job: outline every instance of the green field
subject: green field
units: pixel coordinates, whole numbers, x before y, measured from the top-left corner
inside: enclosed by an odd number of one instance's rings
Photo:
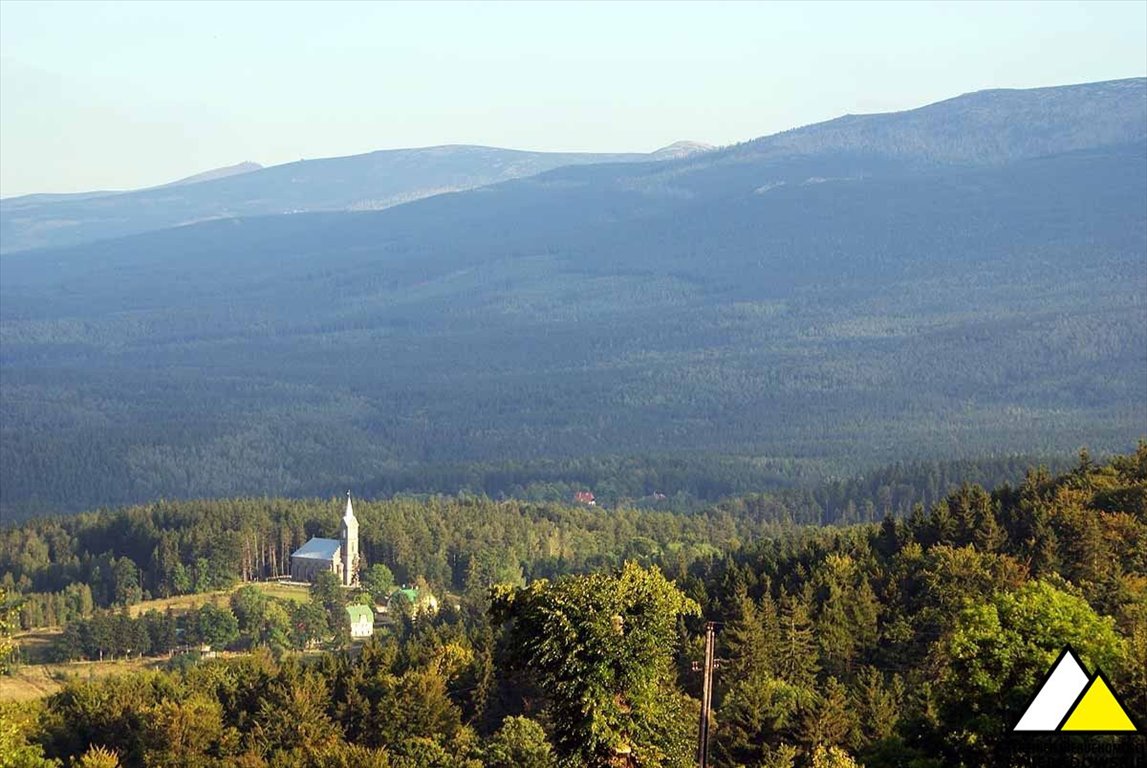
[[[226,605],[233,590],[223,590],[204,593],[178,596],[145,601],[129,606],[128,613],[134,618],[153,610],[164,612],[170,609],[177,614],[196,609],[208,603],[219,605]]]
[[[304,586],[286,584],[279,582],[267,582],[255,584],[258,588],[270,597],[286,600],[290,600],[299,603],[305,602],[310,599],[309,589]]]
[[[308,587],[272,582],[261,582],[259,583],[240,583],[231,589],[143,601],[129,607],[129,614],[133,617],[137,617],[152,610],[163,612],[169,609],[178,614],[197,609],[208,602],[220,606],[227,604],[232,593],[243,586],[253,585],[271,597],[303,603],[309,599]]]

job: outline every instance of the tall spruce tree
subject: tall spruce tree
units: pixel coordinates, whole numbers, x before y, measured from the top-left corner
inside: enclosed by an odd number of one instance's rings
[[[811,618],[808,598],[804,595],[793,595],[782,593],[780,604],[780,622],[781,642],[778,663],[778,672],[780,677],[790,684],[801,687],[812,687],[820,668],[817,643],[815,637]]]

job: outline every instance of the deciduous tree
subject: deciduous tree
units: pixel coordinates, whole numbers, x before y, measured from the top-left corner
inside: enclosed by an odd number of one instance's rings
[[[548,697],[548,710],[554,726],[555,744],[562,759],[573,766],[687,766],[693,758],[687,742],[681,745],[674,723],[680,719],[681,705],[676,693],[671,667],[677,615],[699,613],[699,607],[654,569],[647,570],[628,562],[619,572],[564,578],[552,582],[541,580],[521,589],[495,589],[490,612],[495,621],[508,623],[514,646],[520,650],[519,663],[529,665]]]

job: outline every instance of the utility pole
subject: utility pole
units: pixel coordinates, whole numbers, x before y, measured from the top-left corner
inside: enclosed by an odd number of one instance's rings
[[[710,716],[713,681],[715,635],[716,622],[706,622],[706,629],[704,671],[699,734],[698,765],[702,768],[708,768],[708,751]]]

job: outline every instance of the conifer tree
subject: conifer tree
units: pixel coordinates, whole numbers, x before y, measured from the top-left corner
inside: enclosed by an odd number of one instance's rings
[[[852,696],[853,709],[857,713],[860,733],[866,742],[876,742],[892,737],[900,718],[903,695],[903,685],[899,677],[894,674],[887,684],[881,672],[873,667],[865,667],[858,673]]]
[[[775,671],[779,640],[777,619],[771,598],[766,606],[758,606],[742,588],[734,600],[737,616],[726,625],[721,635],[725,648],[726,657],[731,661],[730,677],[736,679],[755,674],[772,675]]]
[[[814,634],[807,598],[782,593],[780,608],[781,647],[778,662],[778,672],[781,678],[793,685],[803,687],[812,687],[820,668],[816,640]]]
[[[846,745],[853,741],[853,732],[857,725],[855,717],[848,698],[847,689],[834,677],[830,675],[812,707],[806,709],[801,721],[801,737],[810,747],[821,746],[829,747]]]

